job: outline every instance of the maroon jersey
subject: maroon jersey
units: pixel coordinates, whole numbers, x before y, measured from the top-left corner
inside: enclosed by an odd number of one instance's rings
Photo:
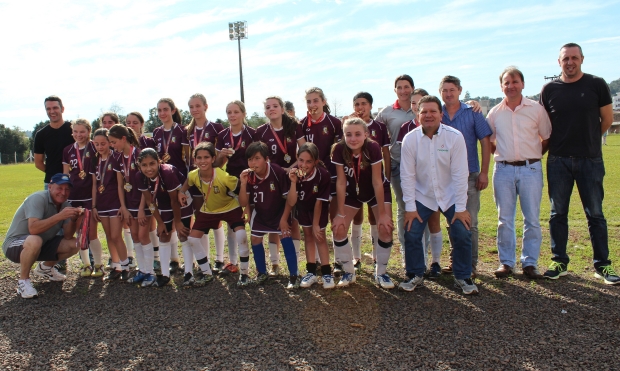
[[[185,180],[187,173],[187,166],[183,159],[183,153],[184,147],[189,145],[187,134],[185,127],[175,123],[170,131],[165,131],[162,126],[155,128],[153,132],[153,138],[156,144],[156,151],[158,152],[160,159],[163,159],[166,153],[166,144],[168,145],[167,152],[171,158],[165,162],[176,167],[182,175],[181,181]]]
[[[190,170],[194,170],[195,166],[193,162],[193,152],[197,145],[202,142],[209,142],[215,145],[217,140],[217,135],[221,130],[217,130],[223,125],[213,123],[208,120],[202,128],[195,127],[189,134],[190,156]]]
[[[118,159],[115,163],[114,170],[121,173],[126,182],[132,187],[128,193],[126,186],[123,187],[125,196],[125,203],[128,210],[133,211],[137,211],[141,200],[141,192],[139,189],[139,183],[135,183],[136,174],[140,172],[139,164],[137,160],[141,150],[137,148],[133,148],[128,158],[123,153],[119,153]],[[129,163],[129,169],[127,172],[127,166]]]
[[[180,179],[181,175],[180,171],[173,166],[168,164],[161,164],[159,167],[158,176],[154,179],[150,179],[140,172],[135,173],[135,181],[139,186],[139,191],[144,191],[148,190],[153,196],[153,201],[156,202],[159,212],[172,211],[171,202],[169,192],[176,190],[181,188],[182,184]],[[147,206],[150,201],[151,200],[147,200]]]
[[[287,168],[294,164],[296,160],[297,140],[301,139],[305,139],[301,125],[296,125],[295,136],[294,138],[287,136],[285,138],[283,127],[277,130],[272,128],[270,124],[265,124],[257,128],[254,137],[254,141],[260,141],[266,144],[270,151],[269,159],[271,163],[275,163],[283,167]],[[286,148],[286,155],[284,152],[280,146],[280,142]],[[274,135],[274,131],[280,141],[279,144]],[[290,160],[287,163],[286,159]],[[286,157],[287,153],[289,157]]]
[[[224,130],[225,128],[221,123],[215,122],[211,122],[211,123],[214,127],[217,133],[218,133]]]
[[[402,144],[405,135],[414,129],[418,126],[419,126],[417,122],[414,119],[404,123],[401,127],[399,131],[396,143]]]
[[[256,177],[256,184],[247,184],[247,192],[250,203],[254,205],[254,209],[252,217],[252,223],[257,222],[262,225],[279,225],[286,203],[286,197],[290,188],[290,180],[285,170],[276,164],[268,163],[268,170],[267,176],[263,179]]]
[[[308,123],[308,118],[306,117],[301,120],[302,128],[307,142],[313,142],[318,148],[319,152],[319,156],[331,174],[333,179],[337,176],[334,165],[331,162],[330,156],[332,145],[343,138],[342,122],[337,118],[328,114],[324,114],[319,120],[320,121]]]
[[[117,166],[116,162],[121,154],[111,151],[110,152],[107,160],[101,160],[100,156],[93,158],[91,162],[91,169],[90,174],[95,176],[96,186],[96,202],[97,210],[101,212],[120,210],[120,202],[118,194],[118,183],[116,171],[113,170]]]
[[[384,123],[371,119],[371,123],[367,124],[368,131],[369,129],[370,138],[376,142],[382,147],[386,147],[391,144],[390,139],[388,132],[387,127]]]
[[[362,154],[369,164],[358,171],[357,167],[359,156],[351,158],[353,163],[345,163],[343,156],[343,150],[346,145],[344,141],[337,144],[334,149],[332,157],[332,163],[343,166],[347,182],[346,194],[354,197],[363,202],[369,202],[375,195],[372,180],[372,165],[383,162],[381,147],[377,143],[369,140]],[[389,182],[383,174],[383,165],[381,165],[381,175],[383,179],[383,184],[389,188]],[[357,192],[357,186],[359,186],[359,195]]]
[[[231,140],[231,131],[230,127],[225,129],[218,134],[218,139],[216,145],[216,150],[220,151],[225,148],[230,148],[235,149],[235,153],[230,157],[228,159],[226,166],[226,172],[236,177],[239,177],[242,171],[248,168],[248,163],[245,154],[245,149],[252,143],[256,130],[244,124],[242,131],[236,135],[232,135],[232,143]]]
[[[77,149],[77,143],[72,144],[64,148],[62,163],[69,165],[69,175],[73,186],[69,197],[69,201],[86,201],[92,199],[92,176],[90,175],[91,165],[91,160],[95,158],[96,153],[97,153],[92,142],[88,142],[83,149]],[[83,179],[79,176],[82,169],[85,175]],[[79,164],[81,160],[81,169]]]
[[[329,208],[331,180],[331,176],[328,170],[321,166],[316,166],[314,173],[303,180],[297,185],[297,192],[298,200],[295,207],[300,211],[305,212],[313,212],[317,200],[323,201],[323,207]]]
[[[138,140],[138,141],[140,145],[140,149],[150,148],[157,149],[157,146],[154,139],[153,138],[142,135]]]

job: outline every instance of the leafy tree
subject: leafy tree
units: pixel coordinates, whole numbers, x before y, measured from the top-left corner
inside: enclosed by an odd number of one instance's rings
[[[219,118],[214,122],[221,124],[226,128],[230,126],[230,125],[228,121],[229,120],[223,120]]]
[[[469,91],[466,91],[464,98],[465,101],[467,101],[471,100],[471,96]]]
[[[51,121],[47,120],[45,121],[41,121],[34,126],[31,137],[29,139],[28,148],[31,150],[35,149],[34,148],[34,139],[37,132],[37,131],[41,129],[50,123],[50,122]]]
[[[91,124],[91,134],[95,132],[95,131],[101,127],[101,119],[98,117],[92,121]]]
[[[21,130],[16,127],[12,129],[9,128],[4,125],[0,124],[0,153],[10,154],[8,162],[14,162],[14,154],[17,153],[18,161],[23,161],[29,148],[29,140]]]
[[[266,117],[262,116],[262,117],[256,112],[254,112],[251,116],[251,117],[247,119],[248,126],[255,128],[256,128],[262,125],[267,121]]]
[[[610,83],[609,84],[610,90],[612,95],[614,95],[619,92],[620,92],[620,79],[616,79],[618,80],[615,80]]]
[[[158,108],[154,107],[149,110],[149,117],[145,120],[145,124],[144,131],[150,133],[157,127],[163,124],[158,117],[157,113],[157,109]],[[185,110],[179,109],[181,116],[182,120],[181,125],[185,126],[189,124],[192,118],[191,114]]]

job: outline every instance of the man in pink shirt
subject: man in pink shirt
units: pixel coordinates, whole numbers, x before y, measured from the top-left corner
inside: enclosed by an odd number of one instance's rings
[[[515,219],[517,196],[519,198],[524,220],[522,253],[520,258],[524,276],[533,279],[542,278],[537,267],[542,237],[539,220],[543,183],[541,158],[548,148],[549,138],[551,134],[551,124],[544,108],[538,103],[523,96],[524,78],[521,71],[512,66],[506,68],[500,75],[500,86],[506,98],[489,112],[487,120],[493,132],[491,139],[495,162],[493,180],[494,195],[499,217],[497,241],[500,265],[494,274],[499,278],[511,276],[516,266],[516,244]]]

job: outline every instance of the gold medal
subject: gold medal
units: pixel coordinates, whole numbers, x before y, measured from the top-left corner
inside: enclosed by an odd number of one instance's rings
[[[291,159],[291,156],[287,154],[285,154],[284,159],[286,163],[290,163]]]
[[[85,179],[86,175],[86,172],[83,170],[82,169],[79,173],[79,177],[82,179]]]
[[[103,184],[99,186],[98,189],[99,193],[103,193],[105,189],[105,188]]]
[[[162,159],[164,162],[165,163],[166,163],[170,160],[170,156],[169,153],[166,152],[163,156]]]
[[[356,190],[358,196],[360,192],[359,188],[359,185],[356,185]]]
[[[156,207],[154,203],[150,203],[148,207],[152,214],[153,213],[154,213],[156,209]]]
[[[124,186],[125,191],[127,192],[131,192],[132,188],[132,185],[128,183],[125,183]]]

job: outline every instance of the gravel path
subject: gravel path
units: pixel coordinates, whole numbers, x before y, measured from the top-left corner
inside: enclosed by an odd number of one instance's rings
[[[556,282],[526,280],[520,274],[509,280],[495,280],[491,274],[495,266],[481,264],[479,283],[481,295],[466,298],[454,289],[452,279],[446,276],[435,282],[425,281],[425,286],[411,293],[381,290],[373,285],[368,264],[357,283],[348,289],[327,291],[319,287],[291,292],[285,290],[286,279],[275,280],[263,287],[236,288],[235,278],[219,279],[202,288],[181,289],[182,276],[175,276],[175,285],[159,289],[138,289],[132,285],[77,278],[77,262],[65,283],[34,282],[41,297],[26,301],[16,295],[16,267],[6,262],[0,263],[0,369],[7,370],[405,370],[417,369],[460,370],[618,370],[620,329],[620,288],[607,286],[593,279],[591,271],[570,275]],[[389,272],[394,277],[402,280],[402,273]]]

